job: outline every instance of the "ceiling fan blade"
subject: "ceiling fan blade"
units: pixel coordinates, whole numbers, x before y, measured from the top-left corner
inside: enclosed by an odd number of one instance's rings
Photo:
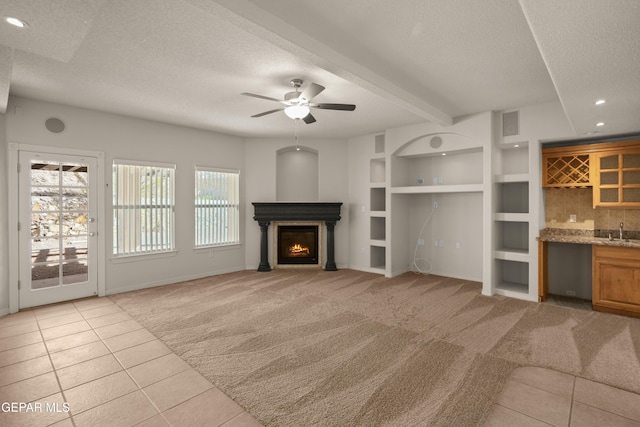
[[[308,115],[303,118],[303,120],[306,124],[310,124],[316,122],[316,120],[314,116],[310,113]]]
[[[284,110],[284,108],[280,108],[278,109],[270,110],[268,111],[253,115],[251,117],[255,118],[264,116],[270,114],[280,111]]]
[[[241,93],[241,95],[257,98],[262,99],[278,102],[282,102],[281,100],[274,98],[260,95],[256,94],[248,93]]]
[[[337,110],[348,111],[354,111],[356,107],[355,105],[351,104],[345,104],[325,103],[322,103],[318,104],[310,104],[310,107],[321,109]]]
[[[325,87],[315,83],[311,83],[311,85],[303,91],[301,97],[307,100],[308,101],[310,100],[319,94],[324,90],[325,90]]]

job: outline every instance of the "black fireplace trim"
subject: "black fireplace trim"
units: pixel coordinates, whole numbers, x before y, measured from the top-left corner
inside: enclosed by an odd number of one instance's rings
[[[268,230],[269,224],[273,221],[324,221],[327,228],[327,239],[326,243],[327,253],[327,261],[325,265],[325,271],[337,271],[337,267],[335,263],[334,246],[334,230],[336,223],[340,218],[341,202],[251,202],[254,206],[254,218],[259,224],[261,231],[261,259],[258,271],[262,271],[266,272],[271,270],[268,260]]]

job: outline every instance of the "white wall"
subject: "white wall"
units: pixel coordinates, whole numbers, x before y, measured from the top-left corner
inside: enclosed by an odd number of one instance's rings
[[[105,162],[104,178],[108,187],[105,192],[105,209],[100,215],[107,231],[103,239],[106,267],[106,290],[108,294],[244,269],[244,247],[240,245],[210,250],[194,250],[193,198],[194,194],[194,169],[196,165],[239,169],[241,173],[241,194],[245,188],[244,139],[216,133],[49,103],[21,98],[10,98],[8,112],[6,116],[6,133],[8,143],[13,143],[104,152]],[[177,254],[171,257],[161,257],[129,258],[130,262],[122,262],[111,257],[112,231],[111,166],[113,158],[175,163],[177,167],[176,178],[176,234]],[[52,134],[44,128],[44,121],[51,117],[57,117],[65,122],[66,128],[62,134]],[[248,212],[244,205],[241,210],[241,218]],[[6,284],[0,290],[0,297],[6,293]],[[0,228],[5,214],[4,208],[0,218]],[[241,227],[241,239],[244,234],[244,222]],[[6,197],[0,192],[5,207]]]
[[[0,207],[0,245],[0,316],[9,313],[9,286],[8,241],[7,179],[7,161],[6,157],[7,153],[6,130],[5,122],[7,117],[3,114],[0,114]]]
[[[245,200],[247,208],[247,213],[245,217],[246,225],[245,253],[247,270],[257,268],[260,262],[260,229],[253,217],[254,212],[251,202],[271,202],[276,201],[276,159],[277,151],[294,145],[293,136],[289,139],[247,139],[245,157]],[[342,202],[341,220],[337,222],[335,229],[335,260],[338,268],[348,268],[349,250],[349,224],[348,163],[348,145],[346,140],[338,139],[305,139],[300,145],[318,152],[318,164],[319,194],[317,201],[330,202]],[[271,237],[272,227],[269,227],[269,237]],[[269,264],[273,263],[270,252]],[[270,240],[269,249],[273,245]]]

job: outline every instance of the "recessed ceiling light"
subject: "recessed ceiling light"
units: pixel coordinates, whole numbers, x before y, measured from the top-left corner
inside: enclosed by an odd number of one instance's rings
[[[514,148],[518,148],[519,146],[519,144],[515,144],[514,147]]]
[[[7,16],[3,18],[9,24],[19,28],[24,28],[28,27],[28,23],[25,21],[21,19],[14,17]]]
[[[599,127],[604,126],[605,123],[603,122],[600,122],[596,123],[596,127],[597,126]]]
[[[598,99],[595,103],[595,105],[601,105],[605,103],[607,101],[603,99]]]
[[[446,153],[442,153],[442,156],[446,156],[447,154]]]

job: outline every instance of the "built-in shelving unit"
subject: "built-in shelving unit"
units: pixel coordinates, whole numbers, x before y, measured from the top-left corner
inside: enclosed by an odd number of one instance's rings
[[[387,193],[385,141],[385,134],[375,135],[374,142],[374,153],[370,159],[369,168],[370,179],[369,218],[369,247],[370,257],[369,266],[372,271],[376,271],[384,274],[386,270],[386,246],[387,234],[386,230],[387,216]]]
[[[499,173],[494,175],[494,197],[493,230],[494,244],[493,257],[494,261],[493,288],[494,293],[524,299],[532,299],[536,296],[537,284],[532,281],[533,274],[537,269],[537,253],[532,242],[538,230],[532,220],[534,214],[529,211],[532,197],[531,184],[531,176],[532,156],[530,144],[526,141],[520,141],[516,143],[505,143],[501,141],[496,143],[494,163],[494,171]]]
[[[487,178],[485,174],[486,153],[482,142],[450,128],[445,131],[430,131],[426,126],[423,133],[387,134],[393,146],[387,148],[390,152],[387,157],[387,211],[389,215],[387,223],[387,264],[386,275],[391,277],[410,270],[446,275],[474,280],[482,280],[483,195]]]

